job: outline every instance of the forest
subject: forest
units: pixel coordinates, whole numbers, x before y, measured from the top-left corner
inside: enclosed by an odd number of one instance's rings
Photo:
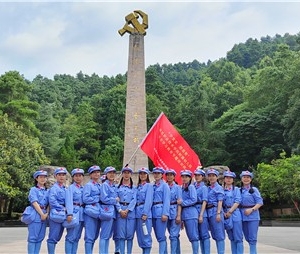
[[[218,165],[225,165],[237,173],[247,169],[255,171],[255,182],[268,202],[277,204],[288,203],[299,209],[300,191],[300,34],[292,35],[287,33],[283,35],[268,36],[257,39],[250,38],[245,42],[234,45],[227,53],[226,57],[204,63],[194,60],[188,63],[158,64],[148,66],[145,71],[146,79],[147,125],[149,129],[162,111],[199,156],[203,166]],[[9,211],[21,211],[26,204],[28,190],[33,185],[32,174],[40,165],[51,165],[64,166],[69,170],[78,167],[86,169],[95,163],[103,168],[111,164],[118,169],[122,169],[126,94],[126,73],[110,77],[106,76],[99,77],[96,73],[89,75],[79,72],[75,77],[67,74],[57,74],[51,79],[38,75],[31,81],[27,80],[16,70],[12,70],[0,76],[0,201],[7,201]]]

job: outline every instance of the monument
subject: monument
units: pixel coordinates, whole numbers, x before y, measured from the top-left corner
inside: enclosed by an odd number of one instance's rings
[[[132,13],[128,14],[125,18],[126,23],[118,32],[122,37],[125,33],[129,33],[129,52],[128,61],[127,84],[126,106],[125,123],[124,146],[123,166],[127,165],[135,171],[142,167],[148,167],[148,157],[139,149],[139,145],[146,135],[147,134],[146,111],[145,71],[144,48],[144,37],[146,34],[146,30],[148,27],[148,15],[139,10],[136,10]]]

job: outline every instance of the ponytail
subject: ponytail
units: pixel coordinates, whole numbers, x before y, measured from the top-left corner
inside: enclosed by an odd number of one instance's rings
[[[255,193],[254,192],[253,186],[251,181],[250,186],[249,193],[251,194]]]
[[[120,187],[123,183],[123,177],[122,177],[119,184],[117,188],[121,188]]]
[[[188,189],[192,181],[192,178],[190,178],[189,182],[183,190],[186,191],[188,191]]]
[[[117,188],[121,188],[120,187],[123,183],[123,177],[122,177],[119,184]],[[133,186],[133,181],[131,177],[130,178],[130,186],[131,190]],[[140,179],[139,182],[140,184]]]

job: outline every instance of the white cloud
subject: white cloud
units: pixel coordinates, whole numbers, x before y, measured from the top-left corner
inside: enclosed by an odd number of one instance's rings
[[[40,16],[35,19],[30,21],[30,22],[25,30],[18,33],[12,33],[6,38],[2,44],[5,50],[14,51],[14,53],[20,55],[29,56],[37,52],[41,53],[46,51],[59,49],[62,45],[60,34],[64,28],[64,23],[60,21],[56,20],[42,20]]]
[[[300,7],[300,3],[258,2],[122,2],[54,2],[0,3],[0,74],[10,70],[17,70],[27,78],[32,79],[39,74],[51,78],[56,74],[67,74],[74,75],[80,71],[89,75],[94,73],[111,76],[126,72],[128,55],[128,35],[120,36],[117,31],[125,25],[125,16],[135,10],[140,9],[149,15],[149,26],[145,40],[145,54],[146,66],[157,63],[164,64],[192,61],[196,59],[201,62],[205,62],[225,57],[227,52],[236,44],[244,42],[250,37],[259,39],[263,36],[288,33],[295,34],[299,32],[300,22],[297,11]]]

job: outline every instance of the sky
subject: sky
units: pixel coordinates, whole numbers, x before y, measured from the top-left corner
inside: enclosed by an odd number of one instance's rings
[[[16,70],[27,79],[31,80],[38,75],[52,79],[57,74],[68,74],[74,76],[81,71],[85,75],[113,76],[126,73],[128,65],[128,56],[129,34],[119,35],[118,30],[125,26],[125,16],[139,9],[148,15],[149,25],[145,39],[145,66],[156,64],[174,64],[196,60],[205,63],[209,60],[214,61],[226,56],[235,44],[243,43],[250,38],[260,40],[261,37],[289,34],[294,35],[300,33],[300,21],[299,16],[300,2],[256,1],[218,1],[179,2],[173,1],[166,2],[160,1],[149,2],[143,1],[119,2],[95,1],[64,1],[4,2],[0,1],[0,76],[9,71]]]

